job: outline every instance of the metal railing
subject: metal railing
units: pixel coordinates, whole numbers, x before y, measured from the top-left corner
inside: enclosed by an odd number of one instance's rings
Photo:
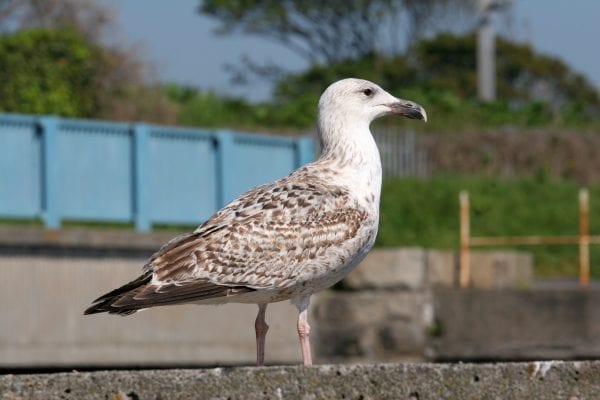
[[[382,128],[374,128],[373,135],[380,151],[383,173],[384,177],[389,178],[414,177],[428,177],[430,173],[430,162],[427,151],[419,142],[416,133],[412,131],[398,131],[398,129]]]
[[[314,141],[310,137],[290,138],[237,132],[221,129],[192,129],[136,123],[132,124],[13,114],[0,114],[0,218],[19,219],[41,219],[48,229],[59,229],[63,220],[133,223],[138,231],[149,231],[153,224],[198,224],[235,197],[251,187],[283,176],[314,158]]]

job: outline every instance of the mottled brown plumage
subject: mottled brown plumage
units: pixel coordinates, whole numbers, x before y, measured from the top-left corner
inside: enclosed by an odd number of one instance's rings
[[[319,103],[318,129],[322,147],[321,157],[315,162],[304,166],[285,177],[247,192],[222,209],[192,233],[171,240],[152,256],[137,279],[97,299],[85,314],[104,312],[127,315],[148,307],[186,303],[215,304],[233,302],[259,304],[259,313],[256,321],[257,343],[257,365],[263,362],[264,337],[268,328],[264,320],[267,303],[290,299],[300,310],[298,328],[305,365],[311,363],[306,314],[310,296],[340,280],[365,257],[375,241],[378,226],[381,179],[381,165],[377,148],[369,130],[370,121],[385,114],[400,114],[413,118],[427,119],[424,110],[416,104],[395,98],[371,82],[354,79],[347,79],[332,84],[324,93]]]
[[[323,267],[331,264],[330,259],[333,252],[340,260],[349,257],[350,251],[340,251],[338,245],[356,240],[358,248],[364,243],[356,235],[367,216],[367,210],[361,209],[343,189],[326,184],[307,172],[313,168],[305,167],[287,177],[268,185],[264,185],[249,192],[226,207],[203,224],[193,233],[180,236],[169,242],[153,255],[145,267],[143,275],[122,288],[101,297],[86,313],[101,312],[128,314],[150,306],[196,302],[222,303],[232,301],[256,303],[252,296],[241,296],[261,289],[272,302],[289,298],[293,288],[313,279],[322,279],[332,271]]]

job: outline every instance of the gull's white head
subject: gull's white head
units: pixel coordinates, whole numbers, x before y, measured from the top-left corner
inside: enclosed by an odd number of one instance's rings
[[[370,81],[352,78],[348,78],[333,83],[325,90],[320,99],[318,107],[320,129],[327,128],[323,124],[328,125],[332,123],[339,124],[345,121],[353,124],[364,123],[368,124],[375,119],[387,115],[399,115],[414,119],[427,120],[427,115],[424,109],[418,104],[410,101],[397,98],[388,93],[380,87]]]

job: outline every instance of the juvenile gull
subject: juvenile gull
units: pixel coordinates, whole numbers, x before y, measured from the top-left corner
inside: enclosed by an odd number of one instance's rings
[[[385,115],[395,114],[414,119],[428,120],[425,110],[416,103],[396,98],[372,82],[351,78],[335,82],[326,89],[319,100],[317,125],[322,151],[319,159],[274,182],[254,188],[230,203],[191,233],[174,238],[151,257],[138,278],[98,298],[85,314],[105,312],[126,315],[149,307],[187,303],[207,304],[238,303],[254,303],[259,306],[255,324],[257,347],[257,365],[263,365],[265,337],[268,329],[265,318],[267,304],[289,299],[299,310],[297,327],[304,365],[312,364],[307,313],[311,295],[339,281],[359,263],[373,246],[377,234],[382,173],[379,153],[369,128],[371,121]]]

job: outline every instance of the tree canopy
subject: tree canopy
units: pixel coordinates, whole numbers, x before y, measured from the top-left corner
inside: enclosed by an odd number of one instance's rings
[[[471,111],[474,123],[495,124],[510,123],[511,119],[517,124],[539,124],[558,119],[565,123],[567,118],[583,123],[600,118],[600,97],[596,88],[581,75],[573,71],[567,64],[556,58],[536,53],[529,45],[517,43],[501,37],[497,38],[497,81],[498,101],[488,105],[480,104],[477,100],[475,53],[476,49],[475,36],[471,34],[465,35],[440,34],[433,38],[418,41],[407,54],[386,57],[372,56],[325,65],[315,65],[300,73],[290,74],[276,83],[275,95],[279,102],[293,101],[298,97],[306,97],[309,93],[316,99],[323,88],[335,80],[350,76],[362,77],[379,83],[391,92],[420,99],[436,112],[446,116],[459,113],[464,119]]]
[[[379,83],[394,94],[422,102],[433,117],[427,125],[421,125],[416,128],[442,132],[477,128],[488,128],[506,125],[521,126],[582,126],[600,119],[600,105],[597,89],[581,75],[575,72],[559,59],[536,53],[530,46],[501,38],[497,42],[498,88],[499,100],[490,104],[479,103],[476,95],[475,44],[474,35],[441,35],[415,43],[411,51],[404,55],[383,56],[369,55],[361,58],[324,65],[315,65],[299,73],[288,74],[276,82],[273,102],[266,104],[242,107],[243,103],[224,98],[219,113],[207,113],[202,110],[211,108],[194,106],[204,101],[218,102],[218,98],[211,96],[184,103],[186,123],[218,125],[215,115],[228,115],[227,118],[249,126],[267,126],[312,128],[316,111],[315,105],[322,90],[333,81],[350,76],[362,77]],[[391,119],[384,122],[402,124],[401,120]]]
[[[88,43],[73,30],[50,30],[39,28],[7,35],[0,37],[0,110],[30,113],[54,113],[67,116],[93,116],[98,106],[98,97],[96,92],[94,79],[100,67],[96,61],[99,57],[98,49]]]
[[[118,30],[112,18],[111,9],[94,0],[0,0],[0,110],[21,112],[50,113],[71,116],[132,120],[142,119],[159,122],[175,122],[174,106],[158,86],[149,81],[149,65],[141,59],[134,48],[123,43],[104,40],[106,35]]]
[[[496,44],[497,97],[513,102],[541,101],[550,105],[556,110],[571,102],[584,102],[600,112],[600,99],[597,89],[580,74],[574,71],[564,62],[557,58],[538,53],[529,45],[515,42],[498,36]],[[417,82],[431,89],[437,88],[449,90],[464,98],[474,98],[477,92],[476,83],[476,63],[474,55],[476,51],[476,40],[473,34],[460,36],[448,34],[441,34],[432,39],[419,42],[414,48],[410,56],[417,67]]]
[[[561,60],[536,53],[531,47],[499,37],[497,41],[497,89],[499,101],[483,105],[476,100],[475,38],[473,34],[463,35],[443,34],[413,41],[407,51],[379,52],[385,32],[375,27],[377,17],[390,22],[402,15],[412,15],[412,30],[423,30],[436,13],[454,2],[447,0],[429,0],[425,1],[361,0],[318,2],[311,0],[292,1],[256,0],[205,0],[201,10],[220,19],[224,31],[246,31],[283,42],[294,39],[316,54],[306,57],[318,60],[302,72],[276,75],[273,101],[258,104],[197,89],[170,85],[166,87],[148,83],[145,63],[127,48],[103,43],[98,36],[110,28],[110,13],[89,0],[42,0],[0,1],[0,111],[51,113],[70,116],[131,120],[143,119],[154,122],[192,125],[287,129],[309,128],[313,126],[318,96],[327,85],[340,78],[351,76],[366,78],[379,83],[394,94],[422,102],[436,118],[418,129],[436,130],[440,127],[457,130],[475,126],[571,124],[575,125],[600,120],[600,101],[597,89]],[[458,4],[467,7],[471,0],[460,0]],[[321,44],[311,48],[311,40]]]
[[[276,42],[288,48],[304,58],[312,64],[338,62],[342,60],[359,58],[379,53],[394,53],[400,51],[399,43],[411,43],[435,23],[439,26],[442,21],[448,22],[453,20],[458,13],[474,10],[471,0],[333,0],[329,1],[307,0],[204,0],[199,7],[199,11],[220,21],[221,25],[218,32],[227,34],[240,31]]]
[[[80,33],[90,42],[98,43],[105,32],[110,30],[113,25],[113,17],[112,10],[93,0],[0,0],[0,30],[7,32],[15,29],[24,30],[35,28],[44,28],[52,30],[70,28]]]

